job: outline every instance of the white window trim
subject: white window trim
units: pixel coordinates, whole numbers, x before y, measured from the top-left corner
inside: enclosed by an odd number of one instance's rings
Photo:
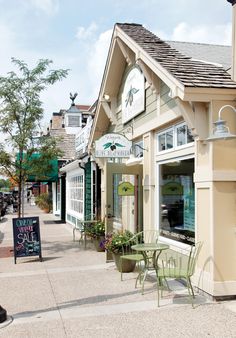
[[[156,134],[156,145],[157,143],[156,151],[156,155],[162,154],[164,153],[176,151],[176,150],[185,148],[190,147],[193,145],[194,141],[192,142],[186,143],[182,145],[177,145],[177,128],[182,127],[180,126],[185,126],[188,128],[187,124],[184,122],[182,122],[167,128],[161,131]],[[159,136],[171,131],[173,131],[173,147],[168,149],[163,150],[159,150]]]
[[[73,216],[78,217],[81,219],[83,219],[84,213],[84,197],[85,179],[84,174],[80,174],[79,176],[78,174],[76,175],[70,176],[68,179],[68,186],[69,184],[68,191],[68,213],[69,213]],[[76,201],[80,201],[82,206],[82,213],[77,211],[73,209],[72,210],[71,203],[71,194],[72,180],[77,177],[82,177],[83,182],[82,189],[83,198],[82,200],[78,200]]]

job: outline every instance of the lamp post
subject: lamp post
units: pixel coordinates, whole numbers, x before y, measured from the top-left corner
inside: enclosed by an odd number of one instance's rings
[[[221,107],[218,114],[218,120],[214,122],[214,127],[212,135],[205,140],[208,141],[215,141],[224,139],[227,140],[236,138],[236,134],[232,134],[230,131],[228,126],[226,126],[226,120],[224,120],[221,118],[221,114],[224,109],[226,108],[230,108],[235,112],[236,112],[236,108],[230,105],[225,105]]]

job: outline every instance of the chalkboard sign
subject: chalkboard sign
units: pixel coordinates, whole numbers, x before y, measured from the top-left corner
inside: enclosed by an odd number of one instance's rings
[[[39,256],[41,262],[42,261],[41,248],[40,232],[39,221],[39,217],[26,217],[24,218],[13,218],[13,224],[14,246],[14,253],[15,265],[16,263],[16,258],[19,257],[35,256]]]

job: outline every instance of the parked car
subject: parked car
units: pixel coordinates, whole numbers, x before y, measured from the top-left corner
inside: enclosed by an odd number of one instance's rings
[[[6,213],[8,205],[8,204],[5,193],[4,192],[0,192],[0,217],[3,217]]]

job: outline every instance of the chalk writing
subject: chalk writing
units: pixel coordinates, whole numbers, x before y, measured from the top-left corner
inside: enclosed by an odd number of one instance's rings
[[[18,257],[35,256],[39,255],[40,260],[42,260],[41,251],[40,234],[39,221],[39,217],[29,217],[25,218],[13,218],[13,226],[14,242],[15,264],[17,256]]]

